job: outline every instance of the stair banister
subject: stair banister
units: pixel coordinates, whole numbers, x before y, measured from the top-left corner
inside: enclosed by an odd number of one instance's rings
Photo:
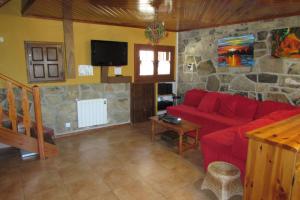
[[[28,92],[32,92],[32,88],[27,86],[27,85],[21,83],[12,79],[11,78],[4,75],[0,73],[0,79],[4,80],[8,82],[10,82],[14,85],[19,87],[22,88],[26,89]]]
[[[34,106],[36,125],[37,133],[38,145],[40,157],[40,159],[45,159],[44,142],[43,128],[42,121],[42,114],[41,110],[40,93],[39,88],[38,86],[34,86],[33,89],[33,94]]]
[[[45,159],[46,155],[46,146],[48,149],[47,156],[51,152],[53,155],[57,154],[57,149],[51,148],[52,152],[49,151],[49,145],[44,143],[44,136],[42,116],[40,94],[40,90],[38,86],[29,87],[4,75],[0,73],[0,79],[4,80],[6,84],[7,88],[8,113],[6,113],[0,103],[0,127],[2,134],[5,129],[2,125],[2,120],[4,112],[5,113],[9,115],[9,118],[12,124],[12,129],[6,129],[7,133],[9,132],[12,134],[18,134],[18,129],[17,124],[20,119],[16,111],[15,97],[13,88],[17,87],[21,89],[22,99],[21,97],[22,104],[22,108],[23,114],[22,112],[23,123],[25,131],[25,137],[31,137],[30,130],[32,126],[30,114],[29,107],[28,93],[31,93],[33,97],[33,101],[35,116],[35,126],[36,132],[37,140],[36,138],[37,144],[37,152],[39,153],[40,159]],[[34,140],[30,140],[31,142]]]

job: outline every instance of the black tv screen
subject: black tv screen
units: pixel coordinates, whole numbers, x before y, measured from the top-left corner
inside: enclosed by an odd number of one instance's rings
[[[93,66],[118,66],[127,65],[127,50],[128,46],[127,42],[104,41],[100,40],[91,40],[91,61]]]

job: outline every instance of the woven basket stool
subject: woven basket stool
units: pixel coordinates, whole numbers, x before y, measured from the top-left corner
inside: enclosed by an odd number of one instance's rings
[[[231,164],[225,162],[217,161],[209,164],[206,176],[202,184],[201,189],[208,189],[212,191],[218,198],[220,200],[227,200],[233,196],[238,195],[243,195],[243,189],[240,178],[240,172],[238,168]]]

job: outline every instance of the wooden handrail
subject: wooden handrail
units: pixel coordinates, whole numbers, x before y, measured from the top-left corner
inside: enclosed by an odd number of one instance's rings
[[[14,80],[14,79],[11,78],[0,73],[0,79],[2,79],[6,81],[10,82],[14,85],[19,86],[17,87],[23,88],[32,93],[33,92],[32,88],[24,84]]]

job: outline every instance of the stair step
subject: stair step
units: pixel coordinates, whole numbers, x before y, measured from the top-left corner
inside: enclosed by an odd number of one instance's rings
[[[55,144],[54,140],[53,140],[52,136],[44,132],[44,141],[51,144]],[[35,138],[37,138],[36,132],[31,132],[31,136]]]
[[[22,161],[23,160],[34,159],[38,158],[38,153],[26,151],[27,150],[20,149],[20,153]]]
[[[38,153],[28,151],[21,149],[20,148],[20,153],[22,161],[23,160],[34,159],[38,158]],[[48,143],[56,145],[55,144],[55,143],[52,136],[53,136],[53,130],[48,128],[44,128],[44,141]],[[37,132],[35,128],[31,128],[30,133],[31,131],[31,137],[36,138],[37,138],[37,136],[36,132]]]

